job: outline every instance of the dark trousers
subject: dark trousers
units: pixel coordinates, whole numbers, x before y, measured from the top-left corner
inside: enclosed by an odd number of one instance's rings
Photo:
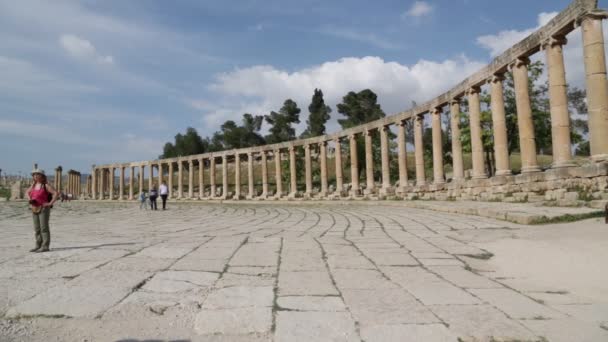
[[[150,196],[150,201],[151,209],[156,210],[157,210],[157,204],[156,199],[157,201],[157,196]]]
[[[161,194],[160,196],[162,200],[162,209],[165,210],[166,208],[166,203],[168,195],[164,194]]]

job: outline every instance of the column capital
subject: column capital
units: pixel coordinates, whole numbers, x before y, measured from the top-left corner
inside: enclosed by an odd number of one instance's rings
[[[223,161],[226,161],[227,159],[227,155],[225,154],[221,156]],[[190,161],[191,163],[193,162],[191,161]]]
[[[338,137],[332,140],[335,142],[333,143],[340,144],[342,140],[344,137]]]
[[[288,151],[290,152],[295,151],[295,149],[296,147],[292,145],[288,146]]]
[[[323,147],[327,145],[327,141],[322,141],[318,143],[319,147]]]
[[[459,105],[461,104],[461,99],[460,97],[456,97],[449,100],[449,105],[451,106],[456,104]]]
[[[588,20],[602,20],[608,18],[608,12],[600,9],[597,9],[590,11],[576,18],[575,22],[575,26],[578,27],[583,21]]]
[[[469,96],[475,94],[479,94],[481,92],[481,88],[478,86],[473,86],[466,90],[466,95]]]
[[[304,147],[305,150],[310,150],[310,144],[305,144]]]
[[[60,166],[59,166],[54,170],[61,172],[62,171],[62,167]],[[95,167],[95,165],[92,166]]]
[[[250,159],[253,155],[253,152],[252,151],[248,151],[249,152],[246,152],[247,155]]]
[[[391,124],[386,124],[384,125],[379,129],[385,132],[390,130],[390,128],[389,128]]]
[[[418,114],[415,116],[415,120],[418,121],[423,121],[424,119],[424,115],[422,114]]]
[[[372,134],[373,131],[377,129],[378,128],[365,128],[365,135],[369,135],[368,136]]]
[[[436,107],[432,109],[428,112],[430,112],[432,116],[438,115],[442,113],[443,113],[443,109],[440,107]]]
[[[566,37],[565,36],[560,34],[561,35],[554,35],[549,37],[541,43],[541,48],[544,49],[550,48],[556,46],[561,46],[566,45],[568,41]]]
[[[526,56],[516,58],[509,66],[509,69],[518,68],[524,66],[526,66],[530,64],[530,59]]]
[[[505,79],[504,73],[496,73],[488,79],[488,83],[499,83],[504,81]]]
[[[407,123],[408,119],[404,119],[406,120],[399,120],[395,122],[395,125],[402,127],[406,127],[407,125]]]
[[[348,137],[349,141],[357,139],[356,138],[356,133],[352,133],[354,134],[349,134]]]
[[[273,154],[277,155],[281,153],[281,149],[279,148],[273,150]]]

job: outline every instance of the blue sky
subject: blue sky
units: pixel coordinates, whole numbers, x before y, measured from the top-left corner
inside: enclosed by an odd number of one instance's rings
[[[88,172],[92,164],[155,159],[162,151],[162,145],[191,125],[203,136],[210,135],[227,119],[239,121],[245,111],[259,116],[278,109],[286,98],[293,98],[303,110],[298,133],[303,130],[309,102],[315,87],[323,89],[328,104],[334,109],[328,131],[337,131],[335,106],[348,91],[370,88],[378,94],[383,109],[390,114],[409,108],[411,101],[423,102],[446,90],[482,66],[503,49],[522,38],[570,3],[566,0],[482,0],[372,1],[354,0],[144,1],[60,1],[0,0],[0,168],[11,173],[29,170],[35,161],[47,169],[61,166]],[[566,55],[569,83],[583,86],[580,32],[572,32]]]

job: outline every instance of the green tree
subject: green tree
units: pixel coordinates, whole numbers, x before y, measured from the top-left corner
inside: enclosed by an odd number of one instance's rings
[[[173,143],[168,142],[164,145],[163,152],[158,158],[171,158],[181,156],[185,156],[204,153],[209,150],[209,140],[201,138],[195,128],[188,127],[185,134],[178,133],[175,137],[175,142]]]
[[[366,89],[356,93],[352,91],[343,97],[343,101],[337,107],[339,113],[346,117],[345,119],[339,119],[338,122],[344,130],[345,129],[373,121],[385,117],[386,115],[377,102],[377,96],[371,89]],[[365,169],[365,140],[362,136],[357,139],[357,149],[359,178]],[[379,138],[379,134],[374,134],[373,139],[373,148],[374,164],[377,165],[380,159]],[[375,166],[376,174],[379,174],[379,168]]]
[[[244,113],[242,120],[242,126],[238,126],[235,122],[231,120],[227,121],[221,126],[220,131],[215,132],[211,140],[211,150],[214,151],[243,148],[262,145],[266,142],[264,139],[259,133],[263,120],[263,116],[254,116],[248,113]]]
[[[330,118],[331,108],[325,104],[323,97],[323,93],[321,89],[315,89],[311,102],[309,106],[309,118],[307,121],[307,126],[306,130],[302,133],[301,138],[306,138],[318,136],[326,134],[326,129],[325,124]]]
[[[296,140],[295,129],[291,126],[295,123],[299,123],[299,114],[301,111],[293,100],[289,99],[284,102],[283,106],[278,113],[273,111],[264,117],[265,121],[271,125],[269,130],[270,134],[266,136],[266,141],[270,144],[293,140]]]

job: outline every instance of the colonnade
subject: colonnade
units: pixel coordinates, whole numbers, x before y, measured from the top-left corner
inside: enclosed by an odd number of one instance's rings
[[[81,195],[82,191],[82,180],[81,173],[77,171],[73,170],[69,170],[68,175],[66,187],[64,192],[67,194],[72,194],[73,198],[77,198]]]
[[[93,167],[92,180],[92,194],[95,199],[134,199],[134,181],[138,180],[138,190],[144,189],[145,169],[149,169],[147,190],[167,180],[171,198],[268,198],[271,194],[268,181],[268,158],[275,162],[275,180],[274,197],[314,197],[380,195],[408,191],[409,186],[438,188],[446,183],[443,161],[442,115],[450,114],[452,169],[452,182],[463,182],[465,178],[459,118],[463,101],[467,100],[470,128],[472,169],[470,175],[472,179],[486,179],[482,140],[480,95],[482,87],[487,85],[489,89],[497,177],[510,176],[512,172],[509,156],[503,85],[507,71],[512,73],[514,83],[522,174],[531,174],[541,171],[537,159],[533,120],[530,100],[528,70],[531,56],[540,51],[544,52],[548,74],[553,161],[552,168],[573,167],[570,136],[570,124],[563,47],[567,42],[565,35],[577,25],[581,26],[586,81],[591,162],[608,161],[608,90],[602,21],[606,16],[604,12],[597,9],[597,2],[590,0],[575,0],[571,5],[542,28],[498,57],[491,63],[446,93],[420,106],[404,112],[330,135],[250,148],[161,160]],[[424,119],[430,117],[432,136],[432,179],[426,175],[423,142]],[[408,180],[406,127],[413,124],[415,165],[415,180]],[[397,129],[397,149],[398,183],[391,182],[391,158],[396,158],[390,151],[391,129]],[[380,137],[380,182],[374,180],[373,135]],[[330,190],[327,151],[329,143],[334,147],[335,174]],[[357,143],[364,140],[364,180],[359,179]],[[259,160],[261,164],[261,194],[254,191],[254,163]],[[298,192],[297,158],[304,158],[304,178],[302,191]],[[318,159],[319,189],[313,190],[313,168],[312,157],[315,150]],[[289,181],[283,184],[282,157],[289,160]],[[241,178],[241,162],[247,162],[247,176],[244,182]],[[228,164],[234,164],[234,180],[228,180]],[[344,168],[350,168],[349,186],[345,186]],[[221,188],[216,183],[216,170],[221,169]],[[350,155],[342,156],[342,148],[348,148]],[[187,189],[184,185],[186,168],[188,175]],[[129,173],[129,183],[125,184],[125,173]],[[173,184],[176,173],[178,184]]]

